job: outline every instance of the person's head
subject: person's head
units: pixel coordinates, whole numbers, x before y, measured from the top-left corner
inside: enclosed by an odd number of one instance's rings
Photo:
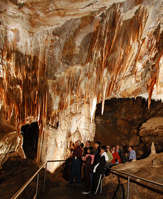
[[[82,143],[80,145],[82,149],[84,146],[84,144]]]
[[[99,148],[100,148],[101,144],[101,142],[97,141],[96,141],[94,145],[96,149]]]
[[[110,151],[110,146],[107,146],[107,151]]]
[[[130,151],[132,151],[133,150],[133,146],[129,146],[128,149]]]
[[[118,151],[120,147],[118,146],[120,145],[116,145],[116,150]]]
[[[75,146],[77,146],[81,144],[81,142],[82,141],[78,140],[75,142]]]
[[[101,146],[100,151],[100,152],[102,155],[105,151],[106,153],[106,146]]]
[[[86,142],[86,146],[87,148],[90,147],[91,142],[88,140]]]
[[[93,147],[89,147],[87,150],[87,153],[92,154],[94,154],[94,150]]]
[[[112,147],[112,151],[114,151],[115,153],[116,149],[115,145],[114,144]]]

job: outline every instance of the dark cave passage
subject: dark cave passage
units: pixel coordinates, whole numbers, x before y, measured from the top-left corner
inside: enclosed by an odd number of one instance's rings
[[[38,141],[39,131],[38,123],[37,122],[33,122],[35,123],[28,124],[23,126],[22,125],[21,132],[23,136],[23,149],[27,158],[30,159],[34,160],[37,156],[37,145]]]

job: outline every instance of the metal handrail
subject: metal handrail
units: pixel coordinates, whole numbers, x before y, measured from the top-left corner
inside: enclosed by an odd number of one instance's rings
[[[118,173],[132,177],[138,179],[151,183],[159,186],[163,186],[163,184],[149,180],[145,179],[146,178],[141,178],[141,177],[130,174],[124,172],[118,171],[114,169],[108,168],[111,170]]]
[[[45,166],[44,182],[43,186],[43,190],[44,192],[45,184],[46,173],[47,167],[47,163],[50,162],[58,162],[67,161],[65,160],[48,160],[44,162],[41,166],[28,181],[14,194],[11,199],[15,199],[19,197],[17,196],[21,196],[20,195],[26,188],[30,183],[36,176],[37,174],[37,178],[36,191],[34,198],[37,198],[38,188],[39,177],[39,173],[44,166]]]
[[[17,198],[25,189],[36,176],[37,174],[37,177],[36,192],[34,198],[37,198],[38,188],[39,177],[39,173],[44,166],[45,166],[44,182],[43,187],[43,192],[45,188],[46,173],[47,169],[47,163],[50,162],[63,162],[67,160],[48,160],[44,162],[41,166],[27,182],[15,193],[11,199],[17,199]],[[130,177],[142,180],[156,185],[161,186],[163,187],[163,184],[142,178],[138,176],[137,176],[127,173],[115,170],[115,169],[108,168],[108,169],[112,171],[111,172],[115,173],[114,172],[124,175],[126,175],[128,178],[128,184],[127,195],[127,199],[129,199],[129,187]]]
[[[162,186],[163,188],[163,184],[149,180],[148,180],[144,178],[142,178],[138,176],[123,172],[119,171],[118,171],[114,169],[109,168],[109,171],[110,169],[113,174],[115,171],[116,175],[118,172],[119,174],[126,175],[128,179],[127,188],[127,199],[129,199],[129,189],[130,181],[130,177],[145,181],[150,183],[153,184],[160,186]]]

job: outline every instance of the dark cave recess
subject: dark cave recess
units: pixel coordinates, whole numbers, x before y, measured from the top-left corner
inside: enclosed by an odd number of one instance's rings
[[[33,123],[22,126],[21,131],[21,132],[23,136],[23,149],[27,158],[30,159],[34,160],[36,158],[37,154],[37,145],[39,133],[39,129],[38,124],[37,122],[33,122]]]
[[[95,141],[100,140],[103,144],[111,146],[119,144],[126,153],[129,143],[130,145],[132,139],[135,139],[134,146],[135,151],[136,150],[138,159],[147,157],[150,153],[151,141],[155,142],[154,143],[156,148],[156,152],[163,152],[163,139],[158,139],[157,135],[150,137],[149,141],[145,142],[139,134],[139,129],[142,125],[144,123],[149,119],[155,117],[163,117],[163,103],[160,101],[156,101],[152,100],[149,110],[148,108],[148,102],[146,99],[139,97],[135,98],[114,98],[105,101],[104,113],[105,114],[101,115],[101,104],[97,105],[96,113],[95,117],[96,127]]]

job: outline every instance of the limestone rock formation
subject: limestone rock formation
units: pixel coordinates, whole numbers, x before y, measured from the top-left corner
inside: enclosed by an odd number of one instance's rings
[[[56,153],[51,151],[47,154],[47,145],[56,151],[60,149],[62,154],[65,154],[66,140],[69,134],[63,123],[67,125],[70,123],[71,129],[70,133],[73,134],[78,128],[81,134],[82,140],[84,143],[87,137],[93,138],[95,133],[94,122],[94,116],[97,103],[102,102],[102,113],[103,113],[105,100],[115,97],[120,98],[141,96],[147,98],[150,106],[151,98],[156,100],[162,99],[163,89],[162,79],[163,71],[163,38],[162,25],[163,17],[162,13],[163,7],[163,0],[158,1],[148,0],[130,0],[68,1],[70,0],[56,1],[11,0],[9,1],[1,0],[0,29],[0,88],[1,92],[0,105],[5,111],[5,120],[10,120],[13,110],[16,116],[17,133],[20,133],[20,129],[23,124],[38,121],[40,131],[39,136],[37,162],[43,162],[47,158],[54,159]],[[56,130],[55,128],[58,121],[62,125]],[[119,120],[118,124],[124,123],[124,120]],[[58,140],[55,135],[64,140]],[[83,116],[83,112],[90,113]],[[68,113],[69,109],[75,111]]]
[[[154,145],[154,142],[152,142],[151,149],[151,154],[155,154],[156,153],[156,149]]]
[[[149,156],[149,157],[145,159],[139,160],[133,162],[129,162],[112,167],[112,168],[116,170],[143,178],[148,180],[155,181],[155,182],[163,184],[163,153],[158,153],[160,154],[153,154]],[[163,197],[162,187],[157,185],[151,184],[147,182],[137,179],[131,177],[130,180],[130,198],[134,198],[138,199],[143,198],[151,198],[162,199]],[[120,183],[123,186],[125,198],[127,198],[127,179],[125,176],[121,175],[119,183],[118,179],[117,175],[111,173],[109,176],[104,178],[103,183],[105,185],[108,193],[107,198],[112,199],[115,194],[118,184]],[[119,198],[121,197],[116,197]]]
[[[158,135],[158,131],[161,135],[161,129],[163,114],[163,105],[161,102],[151,101],[151,107],[149,110],[147,101],[141,98],[133,99],[111,99],[106,101],[105,104],[105,110],[104,115],[101,115],[101,105],[98,105],[97,108],[95,120],[96,126],[95,141],[100,140],[103,144],[112,146],[118,144],[123,147],[124,152],[127,152],[128,145],[133,145],[135,150],[136,150],[137,158],[143,158],[148,156],[151,152],[151,145],[153,141],[156,146],[157,152],[161,152],[163,150],[161,146],[162,146],[162,138]],[[150,132],[154,133],[154,135],[151,135]]]
[[[141,136],[141,140],[148,146],[150,146],[153,141],[156,148],[157,149],[155,150],[159,152],[163,150],[163,124],[162,126],[163,122],[163,117],[153,117],[151,118],[141,125],[139,135]]]
[[[5,122],[3,111],[5,110],[1,109],[0,114],[0,169],[2,165],[8,158],[8,157],[13,156],[19,156],[19,155],[25,158],[25,156],[24,152],[22,148],[23,139],[21,134],[16,132],[16,128],[14,125],[14,113],[13,116],[11,118],[10,122],[6,121]]]

